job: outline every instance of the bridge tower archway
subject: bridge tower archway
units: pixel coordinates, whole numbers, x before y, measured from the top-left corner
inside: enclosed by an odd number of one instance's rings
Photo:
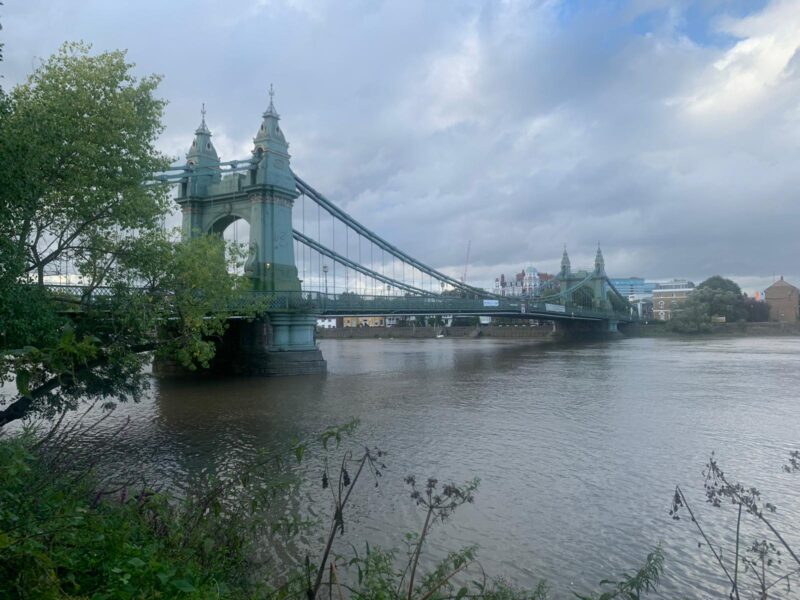
[[[271,99],[254,140],[252,155],[248,160],[237,161],[237,168],[223,174],[223,166],[232,164],[221,162],[211,141],[211,133],[205,122],[205,112],[187,156],[187,166],[176,200],[182,211],[182,233],[185,238],[211,234],[229,238],[231,228],[247,223],[237,241],[246,244],[247,255],[242,272],[251,278],[253,292],[267,292],[266,297],[274,301],[253,321],[231,320],[214,361],[223,372],[274,375],[306,374],[325,372],[326,364],[316,343],[316,316],[304,309],[301,302],[293,303],[302,290],[295,263],[292,218],[293,203],[299,194],[291,168],[287,142],[279,125],[279,117]]]
[[[232,213],[220,217],[209,226],[206,233],[220,237],[226,242],[226,257],[229,261],[228,266],[229,272],[252,277],[253,263],[252,258],[254,254],[251,250],[250,227],[248,218],[239,214]],[[232,248],[233,252],[228,252]]]
[[[255,138],[251,158],[244,163],[248,166],[246,173],[233,173],[222,176],[222,164],[211,141],[211,133],[203,119],[195,134],[195,139],[187,156],[187,163],[191,168],[180,188],[177,200],[183,211],[182,229],[184,237],[213,233],[222,235],[229,226],[241,219],[249,225],[248,254],[244,272],[252,278],[254,290],[273,292],[300,292],[301,286],[295,263],[292,218],[293,201],[298,197],[297,185],[291,169],[287,142],[279,125],[279,116],[271,99]]]

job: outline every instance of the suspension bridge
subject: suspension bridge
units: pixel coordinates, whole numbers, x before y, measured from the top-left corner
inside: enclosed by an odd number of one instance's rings
[[[559,275],[536,297],[501,297],[445,274],[398,248],[347,214],[293,171],[286,139],[270,91],[270,102],[253,142],[252,156],[241,160],[221,161],[212,142],[212,134],[207,125],[204,110],[185,163],[153,176],[155,181],[177,186],[176,201],[182,212],[182,233],[185,238],[213,233],[229,236],[243,221],[247,226],[246,241],[240,242],[247,255],[242,272],[253,281],[253,292],[268,299],[262,317],[253,323],[236,323],[222,345],[230,370],[249,373],[288,374],[324,371],[326,364],[316,344],[316,322],[319,317],[333,315],[489,315],[579,323],[606,330],[616,330],[617,324],[635,320],[632,309],[609,281],[599,247],[593,269],[573,270],[565,248]]]

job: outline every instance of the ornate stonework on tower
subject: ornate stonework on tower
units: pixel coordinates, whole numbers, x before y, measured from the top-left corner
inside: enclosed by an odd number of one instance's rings
[[[209,234],[221,235],[230,224],[242,218],[250,227],[249,253],[243,271],[251,279],[254,291],[273,294],[285,301],[282,309],[267,312],[257,322],[232,325],[227,333],[225,345],[218,354],[218,361],[226,372],[238,371],[256,374],[301,374],[325,372],[325,361],[316,345],[315,316],[290,308],[292,299],[299,299],[301,285],[295,265],[292,213],[294,201],[299,195],[290,165],[289,145],[279,124],[280,118],[274,106],[274,90],[270,85],[269,104],[253,142],[252,158],[236,164],[245,168],[222,176],[220,159],[211,140],[212,134],[206,123],[204,105],[201,123],[186,157],[188,170],[180,185],[177,201],[183,213],[182,233],[185,238]]]
[[[561,269],[557,277],[561,294],[571,297],[571,301],[582,302],[585,306],[600,310],[610,308],[609,290],[602,251],[598,244],[593,271],[580,269],[573,271],[567,251],[565,246],[561,262]]]
[[[605,273],[604,258],[599,244],[599,242],[595,259],[595,275],[604,275]]]
[[[262,122],[255,137],[250,169],[244,174],[231,174],[221,178],[220,160],[211,141],[212,135],[206,124],[204,107],[202,113],[203,117],[187,157],[187,164],[192,169],[181,186],[177,201],[183,212],[182,232],[185,237],[214,233],[221,234],[227,226],[241,218],[250,225],[249,255],[244,272],[252,279],[254,290],[275,292],[300,292],[300,284],[295,263],[292,229],[292,206],[298,194],[295,180],[290,167],[289,146],[279,124],[280,117],[274,106],[274,92],[271,86],[269,106],[262,116]]]
[[[565,277],[570,276],[571,269],[570,260],[567,251],[566,245],[565,244],[561,262],[561,267],[560,276]]]

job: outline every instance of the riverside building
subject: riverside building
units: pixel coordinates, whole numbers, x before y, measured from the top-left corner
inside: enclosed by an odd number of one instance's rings
[[[667,321],[673,316],[675,312],[679,311],[681,306],[695,289],[695,283],[684,279],[675,279],[671,281],[657,284],[653,292],[653,315],[656,320]]]
[[[800,292],[797,287],[790,284],[782,277],[766,289],[764,293],[766,301],[769,306],[770,316],[770,320],[774,321],[790,323],[797,323],[800,319]]]
[[[502,273],[495,281],[494,292],[496,295],[512,297],[531,297],[538,296],[542,285],[554,278],[552,274],[540,273],[532,266],[530,266],[508,279]]]

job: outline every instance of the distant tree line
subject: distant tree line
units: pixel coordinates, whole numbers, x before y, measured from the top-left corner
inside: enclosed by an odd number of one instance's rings
[[[715,319],[727,322],[761,322],[769,320],[769,308],[766,302],[761,302],[747,296],[734,281],[715,274],[702,282],[673,315],[667,326],[674,331],[688,333],[710,332]]]

